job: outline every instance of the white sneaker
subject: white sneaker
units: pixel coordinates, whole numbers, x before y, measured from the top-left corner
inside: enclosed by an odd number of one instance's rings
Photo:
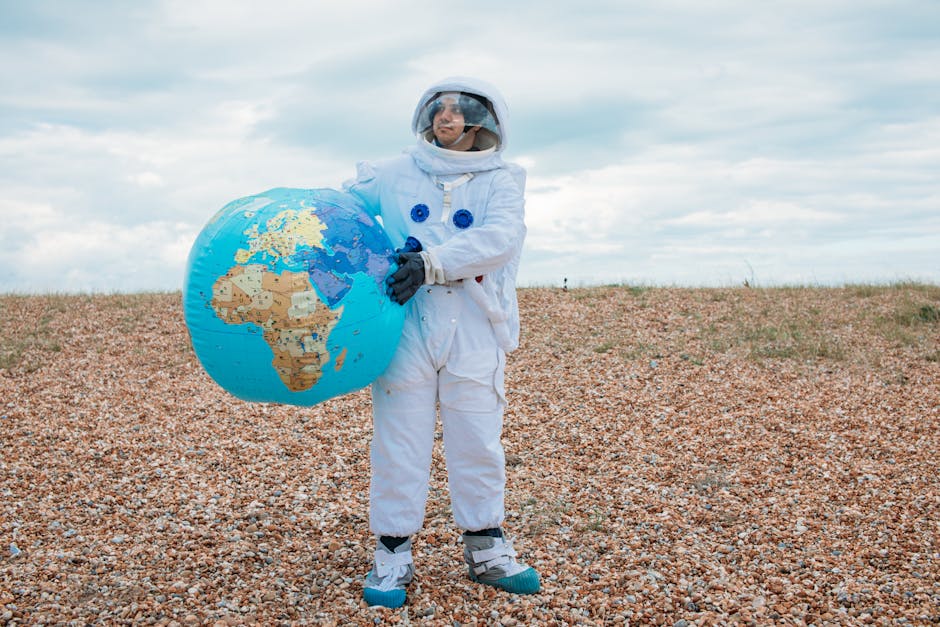
[[[411,539],[398,546],[393,553],[380,541],[377,542],[377,547],[374,558],[374,567],[365,578],[363,592],[365,601],[370,605],[377,605],[392,608],[402,607],[406,599],[406,587],[412,581],[414,570],[413,561],[411,553]]]
[[[496,587],[515,594],[532,594],[540,592],[540,582],[538,573],[532,568],[519,563],[515,559],[516,553],[510,540],[486,536],[472,536],[463,534],[464,557],[468,567],[470,577],[473,581]]]

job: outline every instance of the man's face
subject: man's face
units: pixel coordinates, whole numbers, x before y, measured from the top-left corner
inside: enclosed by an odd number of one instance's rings
[[[464,116],[460,109],[457,99],[449,96],[445,96],[441,98],[442,108],[435,114],[432,124],[432,128],[435,136],[441,145],[445,146],[449,146],[455,142],[464,131],[465,123]]]

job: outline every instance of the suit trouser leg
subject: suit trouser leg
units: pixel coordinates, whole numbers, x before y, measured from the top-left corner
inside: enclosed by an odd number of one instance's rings
[[[422,528],[425,513],[436,416],[435,403],[436,389],[421,386],[408,390],[400,390],[391,394],[373,387],[374,429],[371,451],[372,476],[370,486],[370,529],[377,535],[397,536],[401,537],[413,534]]]
[[[469,531],[498,527],[504,520],[505,461],[501,438],[505,401],[503,393],[503,379],[504,357],[502,351],[491,340],[491,329],[482,325],[477,329],[470,328],[466,334],[458,332],[451,358],[440,374],[439,397],[450,492],[455,522],[459,527]]]
[[[455,521],[461,527],[470,531],[499,526],[504,519],[505,462],[500,439],[505,398],[503,389],[504,353],[498,348],[489,322],[477,308],[463,301],[460,293],[446,290],[434,296],[438,309],[439,330],[446,331],[449,324],[459,320],[451,332],[434,333],[422,328],[423,314],[407,317],[399,348],[387,372],[372,385],[374,433],[371,449],[370,526],[375,535],[404,536],[413,534],[423,527],[438,400],[440,404],[449,485]]]

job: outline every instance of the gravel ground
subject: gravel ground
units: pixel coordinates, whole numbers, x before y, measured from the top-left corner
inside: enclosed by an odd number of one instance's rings
[[[510,358],[505,436],[509,483],[506,530],[516,538],[521,558],[541,571],[544,591],[534,598],[511,595],[469,583],[451,514],[439,441],[425,529],[415,540],[417,574],[404,609],[368,609],[361,601],[361,576],[368,570],[373,543],[367,526],[369,399],[364,391],[308,408],[242,403],[217,388],[196,363],[182,318],[179,294],[91,296],[0,296],[0,624],[132,624],[186,625],[281,624],[646,624],[680,626],[720,624],[940,624],[940,315],[940,287],[905,285],[830,289],[680,289],[623,287],[521,290],[524,343]]]

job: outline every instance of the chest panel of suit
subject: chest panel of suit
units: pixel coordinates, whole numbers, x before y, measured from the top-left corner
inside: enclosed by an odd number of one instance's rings
[[[425,249],[443,243],[461,231],[477,227],[485,221],[487,196],[492,174],[488,173],[478,174],[465,181],[460,181],[460,176],[445,176],[435,177],[422,172],[418,175],[401,176],[392,184],[392,196],[383,205],[383,217],[388,232],[396,246],[402,245],[407,237],[413,237],[419,240]],[[446,207],[444,184],[457,183],[450,191],[450,206]]]

